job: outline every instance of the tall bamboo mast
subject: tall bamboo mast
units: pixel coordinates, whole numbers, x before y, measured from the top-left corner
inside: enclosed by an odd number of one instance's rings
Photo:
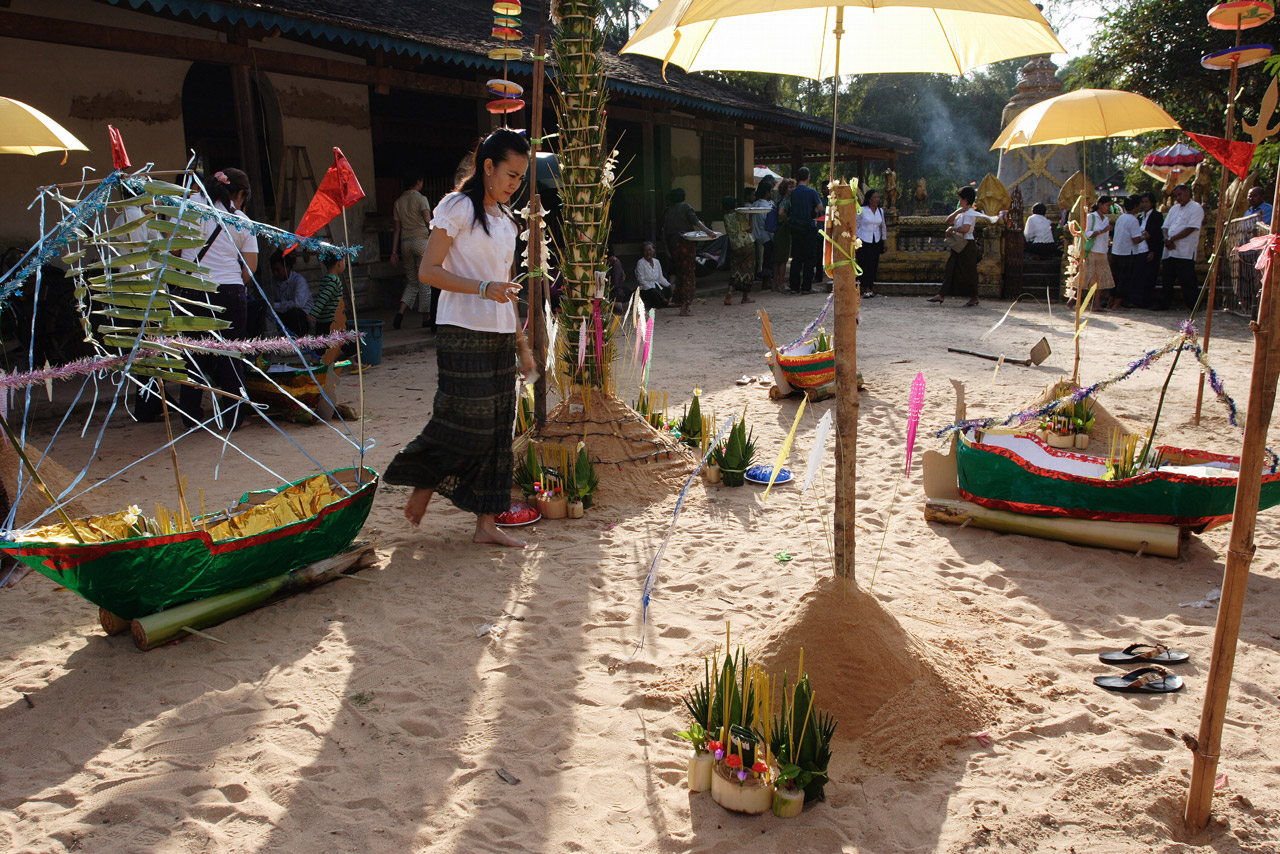
[[[1253,325],[1255,348],[1249,400],[1226,565],[1198,738],[1193,750],[1193,765],[1184,819],[1191,832],[1201,831],[1208,825],[1227,703],[1250,565],[1255,551],[1254,536],[1266,447],[1266,438],[1275,402],[1280,366],[1277,338],[1280,331],[1280,297],[1276,294],[1280,264],[1273,253],[1261,294],[1258,319]],[[1273,210],[1272,234],[1280,227],[1280,219]],[[1274,205],[1280,209],[1280,191]],[[1272,253],[1271,246],[1262,251]]]
[[[1222,238],[1228,212],[1226,208],[1229,171],[1224,163],[1221,168],[1214,240],[1217,249],[1212,256],[1208,273],[1208,290],[1203,339],[1203,348],[1206,353],[1209,348],[1215,304],[1217,272],[1221,265],[1221,255],[1228,250]],[[1230,69],[1224,139],[1230,142],[1234,136],[1235,124],[1236,91],[1238,83],[1239,57],[1233,56]],[[1204,374],[1200,373],[1193,422],[1197,427],[1200,423],[1204,385]],[[1240,46],[1242,29],[1237,26],[1235,44],[1236,49]]]
[[[536,36],[534,43],[532,94],[529,106],[531,147],[530,165],[528,258],[529,282],[528,318],[533,356],[539,372],[534,387],[534,402],[535,424],[540,428],[546,421],[546,374],[547,355],[546,304],[550,285],[546,277],[547,264],[542,251],[544,225],[537,182],[537,156],[541,146],[545,69],[545,11],[541,24],[543,31]]]
[[[611,179],[606,173],[605,105],[607,100],[603,57],[604,37],[597,23],[602,11],[601,0],[558,0],[553,5],[553,16],[560,26],[555,41],[557,96],[555,102],[559,126],[563,238],[561,250],[564,285],[561,329],[570,355],[565,366],[574,387],[583,390],[585,399],[590,388],[606,388],[607,355],[597,346],[593,315],[600,310],[605,331],[613,308],[605,280],[607,273],[605,251],[610,231],[608,208],[612,193]],[[578,338],[584,325],[588,332],[584,367],[578,368]]]

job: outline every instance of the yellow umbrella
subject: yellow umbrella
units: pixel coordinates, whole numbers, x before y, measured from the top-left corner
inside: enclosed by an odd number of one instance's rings
[[[652,56],[690,71],[711,70],[754,71],[822,79],[836,75],[897,72],[924,72],[956,75],[989,63],[1020,56],[1065,52],[1038,9],[1027,0],[756,0],[664,0],[620,52]],[[856,38],[855,50],[838,52],[839,30]],[[770,43],[769,51],[751,50],[763,38]]]
[[[34,155],[56,151],[66,152],[70,150],[88,151],[87,147],[68,131],[44,113],[22,102],[0,96],[0,153]]]
[[[1019,148],[1034,145],[1062,145],[1103,138],[1136,136],[1150,131],[1166,129],[1180,130],[1180,125],[1159,106],[1143,96],[1130,92],[1114,90],[1080,89],[1034,104],[1015,117],[991,146],[991,150]]]
[[[1063,145],[1111,137],[1132,137],[1150,131],[1166,129],[1180,129],[1180,125],[1160,107],[1145,97],[1125,91],[1113,90],[1083,89],[1064,94],[1032,105],[1013,119],[991,146],[991,150],[1003,149],[1007,150],[1036,145]],[[1075,293],[1075,350],[1072,383],[1078,380],[1080,349],[1080,324],[1085,294]],[[1083,262],[1083,227],[1076,245],[1078,258]],[[1082,145],[1082,174],[1087,181],[1087,163]],[[1087,219],[1087,211],[1081,209],[1082,222]]]

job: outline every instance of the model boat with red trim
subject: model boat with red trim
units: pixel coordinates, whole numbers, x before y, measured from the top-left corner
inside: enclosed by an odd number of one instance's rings
[[[1130,477],[1116,478],[1106,459],[1052,448],[1031,433],[978,433],[971,429],[960,434],[955,457],[960,495],[966,500],[991,509],[1038,516],[1171,525],[1199,532],[1230,522],[1234,506],[1239,458],[1207,452],[1157,446],[1154,465]],[[1267,472],[1262,479],[1260,510],[1280,504],[1280,472]]]
[[[131,621],[181,604],[243,588],[343,551],[353,542],[368,516],[378,486],[378,474],[368,467],[339,469],[296,481],[279,488],[245,493],[230,510],[187,519],[157,507],[157,518],[144,517],[136,507],[107,516],[73,520],[75,535],[64,523],[9,533],[0,550],[119,618]]]

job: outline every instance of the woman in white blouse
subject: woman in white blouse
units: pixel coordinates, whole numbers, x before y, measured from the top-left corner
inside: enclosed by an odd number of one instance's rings
[[[673,290],[671,283],[664,277],[661,265],[655,256],[656,252],[654,244],[646,240],[643,245],[643,257],[638,260],[635,271],[641,298],[646,308],[663,308],[668,306]]]
[[[875,296],[874,287],[877,276],[880,256],[886,251],[887,231],[884,211],[880,206],[880,191],[871,188],[865,195],[863,208],[859,213],[857,221],[857,238],[861,241],[861,245],[856,251],[857,263],[862,272],[859,281],[863,298]]]
[[[477,515],[474,542],[519,547],[526,545],[496,526],[495,516],[509,509],[514,462],[511,443],[515,408],[515,378],[518,354],[521,372],[527,376],[535,369],[532,353],[518,326],[515,304],[522,288],[511,281],[518,229],[507,204],[522,183],[528,168],[529,143],[514,131],[499,128],[483,140],[474,152],[473,171],[435,208],[427,247],[419,270],[420,281],[442,290],[436,318],[438,381],[430,423],[400,451],[386,469],[384,482],[414,487],[404,513],[413,526],[419,524],[433,495],[439,491],[459,508]]]

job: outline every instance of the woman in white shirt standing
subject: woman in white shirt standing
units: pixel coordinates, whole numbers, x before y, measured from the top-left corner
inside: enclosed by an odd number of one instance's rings
[[[1134,307],[1135,301],[1139,259],[1147,253],[1149,247],[1142,236],[1142,226],[1135,213],[1139,206],[1139,197],[1130,195],[1123,202],[1124,213],[1119,216],[1114,227],[1114,238],[1112,242],[1112,267],[1116,285],[1108,309],[1114,310],[1124,307]]]
[[[884,210],[880,206],[880,191],[871,188],[865,195],[863,206],[857,218],[857,238],[861,241],[861,245],[856,251],[856,261],[862,272],[859,281],[863,298],[875,296],[874,287],[878,272],[879,259],[886,249],[887,233]]]
[[[958,208],[946,219],[947,231],[963,236],[965,243],[963,250],[950,252],[945,269],[942,289],[938,295],[930,298],[929,302],[942,303],[947,295],[969,296],[965,306],[975,306],[979,304],[977,293],[978,279],[977,267],[978,253],[975,238],[975,227],[978,215],[972,206],[976,198],[976,191],[971,187],[962,187],[958,192]]]
[[[438,491],[458,507],[478,515],[473,542],[518,547],[526,545],[497,528],[494,516],[509,510],[514,464],[511,443],[516,400],[515,381],[518,354],[521,372],[527,377],[535,368],[528,342],[520,332],[515,307],[522,287],[512,282],[518,228],[507,205],[528,171],[529,143],[516,132],[502,127],[485,138],[476,148],[471,173],[437,205],[419,275],[421,281],[441,290],[436,319],[438,382],[430,423],[398,453],[386,470],[384,482],[414,487],[404,512],[411,524],[419,525],[433,495]]]
[[[1111,198],[1105,195],[1100,197],[1087,218],[1084,231],[1084,257],[1070,287],[1068,305],[1074,305],[1073,299],[1084,299],[1092,285],[1096,282],[1098,292],[1091,311],[1103,311],[1111,300],[1115,284],[1110,268],[1108,254],[1112,225],[1107,215],[1111,206]]]
[[[222,308],[223,312],[207,314],[232,322],[230,328],[221,331],[222,337],[233,341],[247,336],[247,296],[246,283],[252,280],[258,254],[257,240],[248,226],[250,219],[242,209],[252,196],[247,174],[240,169],[226,168],[214,174],[206,189],[213,209],[244,221],[245,228],[229,226],[220,219],[212,218],[202,221],[205,244],[195,252],[194,260],[209,269],[207,278],[218,287],[216,293],[207,294],[197,291],[180,292],[181,296],[201,300],[207,296],[211,304]],[[206,378],[223,390],[236,397],[243,396],[243,363],[239,358],[202,356],[195,361]],[[179,409],[189,421],[203,422],[203,388],[182,385],[179,394]],[[225,415],[224,426],[234,430],[240,423],[240,406],[234,403]],[[212,402],[216,410],[224,399],[215,394]]]

